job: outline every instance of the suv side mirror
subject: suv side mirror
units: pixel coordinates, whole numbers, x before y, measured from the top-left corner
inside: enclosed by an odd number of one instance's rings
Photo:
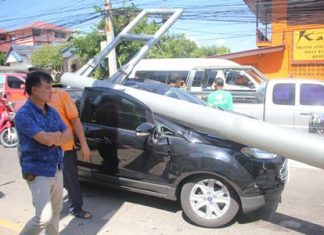
[[[251,81],[248,82],[248,87],[252,89],[255,89],[255,86],[253,82]]]
[[[155,129],[155,127],[152,123],[146,122],[145,122],[141,124],[136,128],[135,132],[136,130],[136,136],[140,137],[145,136],[145,137],[150,135],[152,134],[154,129]]]

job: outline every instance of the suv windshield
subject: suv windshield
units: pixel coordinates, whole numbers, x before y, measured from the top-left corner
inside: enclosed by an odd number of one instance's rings
[[[163,95],[185,101],[202,105],[206,105],[206,103],[202,100],[198,98],[197,97],[192,95],[185,91],[178,88],[171,88],[167,90]]]
[[[158,94],[167,96],[173,98],[189,102],[201,105],[207,105],[204,101],[189,93],[184,90],[167,85],[163,83],[160,83],[155,81],[143,80],[139,80],[137,81],[133,79],[128,79],[130,80],[126,80],[126,81],[123,85],[135,88],[144,90]]]

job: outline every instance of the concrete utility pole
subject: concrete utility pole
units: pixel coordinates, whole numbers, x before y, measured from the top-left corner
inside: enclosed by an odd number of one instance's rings
[[[114,36],[114,30],[111,17],[111,10],[112,6],[110,2],[110,0],[105,0],[104,5],[105,25],[106,35],[107,41],[107,45],[113,40]],[[109,76],[109,77],[113,75],[117,70],[116,53],[115,49],[113,49],[108,55]]]

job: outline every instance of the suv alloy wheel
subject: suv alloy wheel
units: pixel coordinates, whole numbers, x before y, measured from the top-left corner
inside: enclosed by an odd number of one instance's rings
[[[181,204],[184,212],[189,219],[198,225],[206,227],[217,227],[225,225],[231,221],[236,215],[239,209],[238,201],[236,195],[232,189],[228,186],[222,180],[214,178],[215,177],[204,175],[206,176],[199,176],[192,178],[189,182],[185,183],[181,191]]]

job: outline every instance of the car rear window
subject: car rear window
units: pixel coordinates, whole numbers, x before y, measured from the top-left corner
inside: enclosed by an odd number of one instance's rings
[[[300,98],[300,104],[303,105],[324,105],[324,86],[319,84],[303,84],[301,85]]]

